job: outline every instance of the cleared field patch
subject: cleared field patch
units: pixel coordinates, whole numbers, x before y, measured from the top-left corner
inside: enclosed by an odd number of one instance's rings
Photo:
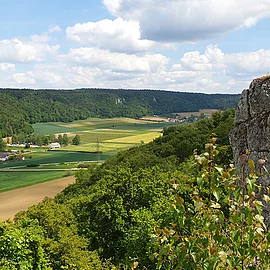
[[[203,109],[198,112],[182,112],[176,113],[183,117],[189,117],[193,115],[196,116],[201,116],[199,115],[203,114],[207,116],[211,116],[214,113],[220,111],[216,109]]]
[[[207,115],[212,115],[214,113],[220,111],[216,109],[203,109],[199,111],[201,112],[199,113],[203,113]]]
[[[112,154],[112,155],[117,153],[117,152],[128,149],[132,147],[134,147],[139,145],[142,143],[126,142],[127,143],[121,142],[117,143],[113,142],[105,142],[100,144],[100,151]]]
[[[120,131],[116,132],[113,130],[94,130],[96,131],[86,132],[80,134],[82,144],[83,143],[93,143],[98,141],[101,142],[109,140],[118,139],[130,136],[134,135],[133,134],[132,132],[122,132]]]
[[[158,132],[151,132],[144,134],[140,134],[123,138],[114,139],[110,140],[106,140],[105,143],[111,142],[109,143],[129,143],[133,144],[133,143],[137,144],[142,142],[147,143],[151,141],[155,138],[159,137],[162,135]]]
[[[6,171],[4,172],[0,172],[0,192],[16,189],[23,187],[29,186],[48,181],[63,177],[65,174],[65,172],[61,171],[38,172],[10,172]]]
[[[81,145],[74,145],[70,144],[54,152],[89,152],[93,154],[96,152],[102,152],[102,154],[98,153],[97,160],[107,159],[100,155],[107,154],[112,155],[121,150],[126,149],[141,144],[142,142],[147,143],[151,141],[155,138],[161,136],[161,132],[164,127],[175,125],[175,123],[149,121],[129,118],[111,118],[107,119],[93,118],[88,118],[90,119],[75,121],[71,123],[48,123],[39,125],[40,129],[41,125],[45,125],[45,130],[39,129],[41,133],[46,133],[48,127],[52,124],[54,128],[56,125],[66,129],[67,136],[71,138],[78,134],[81,140]],[[60,133],[53,133],[57,135]]]
[[[75,121],[71,123],[56,122],[42,123],[38,123],[33,125],[35,132],[41,134],[55,134],[75,132],[79,132],[85,130],[89,130],[101,128],[114,128],[120,126],[127,126],[139,124],[143,124],[141,125],[147,124],[147,121],[142,120],[138,119],[124,118],[108,118],[104,119],[96,118],[90,118],[88,119]]]
[[[5,192],[1,193],[0,200],[0,221],[3,221],[9,218],[13,219],[16,213],[20,211],[27,210],[27,208],[42,201],[46,197],[53,197],[63,190],[66,187],[70,184],[74,183],[76,177],[72,176],[61,178],[61,179],[54,180],[44,183],[37,184],[33,186],[26,187],[15,190]]]
[[[74,128],[70,128],[65,126],[62,126],[56,123],[38,123],[32,125],[35,131],[35,133],[47,135],[50,134],[63,133],[74,132],[78,129]]]
[[[162,122],[168,122],[168,119],[163,117],[145,116],[147,117],[142,117],[141,120],[143,120],[147,122],[147,121]]]

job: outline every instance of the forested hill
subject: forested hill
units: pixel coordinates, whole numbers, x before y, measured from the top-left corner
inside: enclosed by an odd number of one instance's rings
[[[234,109],[213,114],[212,119],[202,119],[190,125],[181,125],[165,129],[163,136],[148,144],[124,151],[100,165],[90,164],[87,170],[78,171],[76,175],[76,183],[68,187],[54,199],[45,199],[40,204],[30,207],[27,211],[18,213],[13,222],[0,223],[0,269],[10,270],[17,269],[32,269],[55,270],[65,269],[88,270],[130,269],[143,270],[164,269],[168,270],[183,269],[269,269],[270,232],[266,228],[262,214],[262,204],[254,195],[256,190],[261,187],[256,184],[257,171],[245,178],[247,186],[241,184],[243,178],[231,164],[232,154],[228,136],[234,120]],[[255,168],[255,163],[246,159],[248,152],[242,158],[247,166]],[[212,138],[213,134],[217,134],[217,138]],[[269,195],[264,200],[270,201]]]
[[[0,89],[0,130],[3,136],[15,134],[20,132],[27,133],[33,131],[30,124],[38,122],[52,122],[56,121],[69,122],[79,119],[85,119],[89,117],[137,117],[155,114],[161,115],[171,113],[193,111],[206,108],[213,109],[223,109],[236,107],[240,95],[217,94],[211,95],[196,93],[188,93],[164,91],[144,90],[121,90],[99,89],[54,90],[6,89]]]
[[[261,204],[253,194],[257,188],[255,175],[247,179],[248,187],[238,185],[242,178],[237,176],[237,171],[229,164],[232,157],[228,139],[228,135],[234,120],[234,109],[214,114],[212,119],[202,119],[193,124],[167,128],[162,136],[151,143],[127,150],[100,165],[92,165],[86,170],[77,171],[76,183],[68,187],[54,199],[46,199],[38,205],[30,207],[27,211],[17,214],[14,222],[0,223],[0,269],[33,269],[56,270],[64,269],[89,270],[129,269],[133,270],[176,269],[269,269],[270,233],[264,227]],[[213,132],[218,136],[217,140],[213,138],[209,141]],[[194,156],[189,157],[193,152],[197,148]],[[242,196],[244,189],[247,195]],[[248,164],[255,167],[249,160]]]

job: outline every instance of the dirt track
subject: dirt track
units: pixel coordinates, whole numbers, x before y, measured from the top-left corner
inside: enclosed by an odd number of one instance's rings
[[[43,200],[45,196],[46,197],[53,197],[61,191],[67,186],[75,181],[75,177],[71,176],[43,183],[6,192],[0,193],[0,222],[9,218],[12,219],[16,213],[23,210],[27,210],[31,205],[36,204]]]

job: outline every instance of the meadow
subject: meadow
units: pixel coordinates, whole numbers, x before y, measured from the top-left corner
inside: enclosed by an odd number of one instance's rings
[[[161,132],[164,127],[172,125],[172,123],[164,122],[157,122],[137,119],[123,118],[106,118],[108,119],[90,118],[92,119],[80,120],[69,123],[41,123],[33,125],[36,132],[42,134],[51,134],[52,131],[57,135],[65,133],[71,138],[75,136],[76,134],[80,136],[81,140],[81,144],[77,146],[70,144],[56,151],[63,152],[102,152],[102,154],[113,155],[122,150],[139,145],[143,143],[147,143],[160,136],[163,136]]]
[[[34,165],[32,166],[43,164],[50,164],[59,163],[74,162],[91,161],[104,160],[110,157],[109,156],[108,154],[99,153],[101,154],[93,153],[86,153],[74,152],[56,151],[52,151],[36,150],[36,152],[33,152],[25,154],[26,160],[16,161],[11,161],[0,164],[0,169],[11,167],[30,166]],[[30,159],[26,158],[31,155],[33,157]]]
[[[6,172],[0,172],[0,192],[2,192],[20,188],[33,185],[44,182],[64,177],[66,172],[60,171],[36,172],[8,172],[4,171]]]
[[[55,134],[57,138],[57,135],[66,133],[71,140],[77,133],[80,137],[81,141],[80,145],[74,145],[70,144],[57,150],[49,151],[47,147],[35,148],[28,152],[23,153],[26,159],[6,162],[0,164],[0,192],[19,188],[63,177],[71,168],[77,168],[79,163],[94,161],[103,161],[114,155],[120,151],[149,142],[162,135],[162,129],[173,124],[173,123],[125,118],[114,118],[108,119],[90,118],[92,119],[81,120],[69,123],[55,122],[57,123],[39,123],[33,125],[36,133],[47,135]],[[56,171],[55,169],[63,169],[63,171]],[[48,169],[48,171],[43,171],[39,169]],[[20,171],[14,173],[15,169]],[[31,169],[31,171],[25,171]]]

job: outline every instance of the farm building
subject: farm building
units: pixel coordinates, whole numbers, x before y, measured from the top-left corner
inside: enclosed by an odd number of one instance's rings
[[[16,158],[16,160],[25,160],[25,157],[21,155],[17,155]]]
[[[61,148],[61,145],[59,143],[55,142],[56,143],[51,143],[48,145],[49,149],[52,149],[50,150],[55,149]]]
[[[9,157],[8,153],[2,152],[0,154],[0,161],[6,161],[10,158]]]

